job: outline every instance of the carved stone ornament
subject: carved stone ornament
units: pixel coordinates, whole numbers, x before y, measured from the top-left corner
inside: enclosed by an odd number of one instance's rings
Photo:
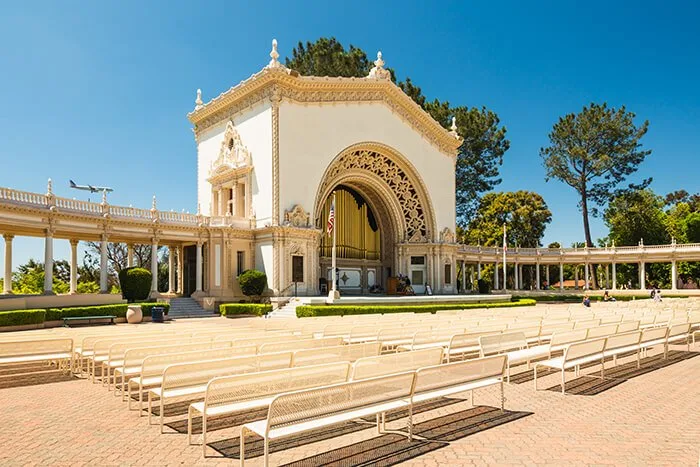
[[[371,69],[367,77],[369,78],[382,79],[390,79],[391,77],[390,71],[384,68],[385,63],[382,57],[382,53],[380,50],[377,54],[377,59],[374,63],[375,66]]]
[[[455,243],[455,235],[450,229],[446,227],[440,233],[440,241],[443,243]]]
[[[345,172],[355,169],[360,169],[368,171],[376,175],[386,183],[395,195],[401,207],[405,225],[405,238],[412,243],[420,243],[428,240],[428,228],[425,216],[425,209],[418,192],[407,173],[393,160],[387,156],[371,150],[360,149],[345,153],[337,159],[327,173],[324,187],[328,184],[328,180],[333,180]]]
[[[249,151],[243,144],[239,134],[234,126],[232,121],[229,121],[226,126],[218,157],[211,163],[209,174],[211,176],[217,173],[233,169],[244,167],[251,166],[251,159]]]
[[[292,210],[286,210],[284,215],[284,219],[285,225],[289,225],[295,227],[309,227],[311,215],[305,211],[301,205],[297,204],[293,208]]]

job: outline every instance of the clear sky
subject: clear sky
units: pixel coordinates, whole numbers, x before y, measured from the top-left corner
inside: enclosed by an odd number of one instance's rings
[[[700,121],[700,51],[699,4],[695,2],[596,1],[578,2],[411,2],[354,1],[350,2],[207,1],[31,2],[4,2],[0,22],[0,186],[42,193],[50,176],[58,196],[88,196],[68,190],[68,180],[114,187],[110,203],[149,208],[154,193],[160,209],[196,212],[195,145],[186,113],[192,109],[196,88],[202,88],[206,101],[262,68],[267,62],[271,38],[278,38],[281,57],[290,55],[295,43],[330,36],[365,49],[372,57],[379,49],[400,78],[410,76],[429,98],[437,97],[456,105],[485,106],[499,113],[512,145],[505,158],[499,190],[533,190],[542,194],[554,215],[543,242],[559,241],[566,244],[583,239],[582,223],[574,191],[556,181],[545,182],[539,151],[558,116],[577,111],[591,101],[625,106],[651,125],[643,144],[654,151],[634,179],[654,176],[653,189],[662,194],[678,189],[697,192]],[[20,238],[15,240],[15,266],[31,257],[43,258],[43,240]],[[55,241],[56,258],[68,258],[68,241]],[[603,237],[607,231],[599,219],[593,222],[593,238]]]

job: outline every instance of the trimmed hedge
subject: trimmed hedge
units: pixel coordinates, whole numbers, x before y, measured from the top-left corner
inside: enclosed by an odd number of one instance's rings
[[[27,310],[0,311],[0,326],[15,326],[35,324],[39,324],[45,321],[46,310],[42,309],[31,309]]]
[[[531,299],[540,302],[555,302],[578,303],[582,301],[585,292],[582,292],[578,295],[571,294],[555,295],[556,294],[548,295],[516,296],[511,297],[514,299]],[[650,294],[640,295],[619,295],[608,292],[617,301],[648,300],[652,298],[648,295]],[[588,294],[592,302],[598,301],[602,302],[603,296],[602,294]],[[662,298],[690,298],[686,295],[670,295],[667,293],[662,295]]]
[[[219,307],[219,313],[223,316],[246,314],[260,316],[272,311],[272,305],[268,304],[241,303],[237,304],[221,304]]]
[[[140,301],[148,298],[151,290],[152,276],[151,272],[144,268],[136,267],[130,267],[120,271],[118,275],[123,298],[127,299],[128,302]]]
[[[151,316],[151,310],[154,306],[163,307],[164,309],[164,314],[167,315],[169,311],[170,307],[169,303],[150,302],[148,303],[142,303],[140,304],[143,316]]]
[[[531,299],[522,299],[516,301],[508,302],[486,303],[454,304],[412,305],[403,306],[397,305],[371,306],[312,305],[300,306],[296,308],[297,317],[336,316],[367,314],[381,314],[406,312],[423,313],[435,313],[436,311],[461,309],[480,308],[492,308],[511,307],[532,306],[536,305],[536,301]]]
[[[49,321],[60,320],[67,317],[99,316],[106,315],[113,315],[119,318],[125,317],[128,308],[128,304],[114,304],[112,305],[105,305],[81,307],[74,307],[58,309],[54,308],[46,310],[46,314],[45,321]]]

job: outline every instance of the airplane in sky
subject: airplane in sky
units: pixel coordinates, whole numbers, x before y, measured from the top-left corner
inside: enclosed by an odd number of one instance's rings
[[[112,192],[113,188],[88,185],[77,185],[73,180],[69,180],[70,184],[70,188],[81,190],[90,191],[91,193],[108,192]]]

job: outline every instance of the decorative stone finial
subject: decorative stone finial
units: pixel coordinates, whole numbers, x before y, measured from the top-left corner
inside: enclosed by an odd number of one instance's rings
[[[50,177],[47,182],[47,191],[46,195],[48,196],[52,196],[53,195],[52,188],[52,180]]]
[[[454,136],[455,138],[459,138],[459,134],[457,132],[456,118],[454,115],[452,118],[452,121],[450,129],[450,134]]]
[[[370,71],[367,77],[369,78],[382,79],[390,79],[391,75],[389,71],[384,68],[385,63],[382,57],[382,52],[378,50],[377,56],[377,60],[374,61],[374,67]]]
[[[197,89],[196,93],[195,108],[196,109],[203,107],[202,94],[202,93],[201,89]]]
[[[102,204],[105,205],[107,204],[107,190],[103,190],[102,193]]]
[[[151,210],[154,211],[158,210],[157,209],[156,204],[156,196],[154,195],[152,199],[152,206]]]
[[[269,55],[271,59],[268,65],[268,68],[277,68],[281,67],[281,65],[279,61],[278,62],[279,54],[277,50],[277,40],[273,38],[272,43],[272,49]]]

